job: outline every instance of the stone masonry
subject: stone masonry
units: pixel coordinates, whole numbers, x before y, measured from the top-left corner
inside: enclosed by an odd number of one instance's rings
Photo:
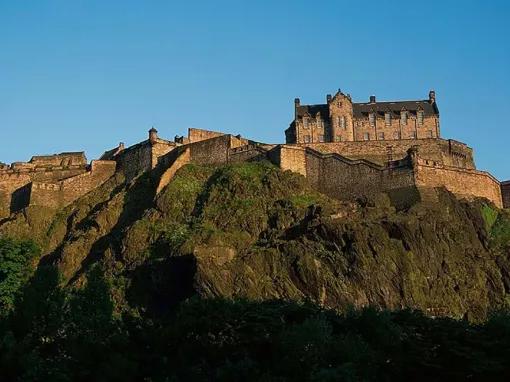
[[[506,181],[501,183],[502,194],[503,200],[503,204],[505,208],[510,208],[510,181]]]
[[[440,138],[439,113],[436,101],[435,91],[430,90],[428,100],[377,102],[375,96],[371,96],[368,103],[354,103],[350,95],[339,90],[334,96],[327,95],[325,104],[309,105],[302,105],[299,98],[295,98],[295,112],[294,119],[286,131],[286,142],[292,144],[355,141],[378,141],[408,139]]]
[[[295,119],[286,133],[287,144],[264,144],[229,134],[199,129],[189,129],[187,137],[176,137],[174,141],[162,139],[154,128],[149,130],[148,139],[127,148],[122,143],[88,164],[83,152],[64,153],[47,156],[35,156],[27,163],[19,162],[8,165],[0,163],[0,219],[31,205],[59,208],[64,207],[99,186],[117,172],[123,173],[127,183],[150,171],[158,179],[158,193],[169,183],[178,169],[189,163],[216,165],[235,162],[268,160],[284,170],[293,171],[305,176],[313,187],[329,196],[342,200],[370,199],[380,193],[386,193],[395,206],[408,206],[419,200],[432,201],[437,188],[444,188],[464,199],[485,198],[498,207],[510,208],[510,181],[501,183],[490,174],[476,169],[472,148],[461,142],[439,138],[439,115],[434,92],[430,92],[428,100],[395,102],[377,102],[373,96],[368,103],[358,104],[352,102],[351,97],[339,91],[334,97],[328,96],[326,105],[301,105],[297,99]]]

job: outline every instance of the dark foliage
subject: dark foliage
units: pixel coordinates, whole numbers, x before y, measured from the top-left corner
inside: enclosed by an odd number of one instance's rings
[[[0,376],[2,380],[101,381],[314,381],[477,380],[507,380],[510,376],[510,316],[502,313],[494,314],[484,325],[474,325],[464,321],[428,318],[416,311],[407,310],[391,312],[368,308],[342,314],[313,305],[281,301],[252,302],[244,300],[192,299],[182,303],[169,314],[153,317],[115,314],[110,282],[98,266],[89,271],[85,287],[72,291],[60,288],[58,272],[52,267],[40,267],[26,286],[11,315],[3,319],[0,337]]]

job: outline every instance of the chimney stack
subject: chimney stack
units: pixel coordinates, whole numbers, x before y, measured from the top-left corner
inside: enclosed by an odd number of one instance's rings
[[[300,105],[300,100],[299,98],[295,98],[294,102],[296,107],[299,107]]]
[[[149,130],[149,140],[151,143],[155,143],[157,141],[158,137],[157,133],[159,132],[153,127]]]
[[[429,93],[429,102],[431,103],[435,103],[436,99],[436,94],[434,90],[430,90]]]
[[[376,103],[376,97],[375,95],[371,95],[370,98],[370,103]]]
[[[327,94],[326,99],[328,104],[330,103],[332,99],[332,95],[331,94]]]

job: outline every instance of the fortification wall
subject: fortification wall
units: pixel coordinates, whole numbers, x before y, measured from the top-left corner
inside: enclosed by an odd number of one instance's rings
[[[188,130],[188,142],[191,143],[199,142],[201,141],[226,135],[226,134],[220,132],[216,132],[202,129],[190,128]]]
[[[5,168],[0,172],[0,218],[9,216],[11,212],[17,211],[27,206],[29,202],[30,194],[30,189],[29,184],[34,181],[41,182],[55,182],[87,172],[86,167],[81,165],[74,165],[69,168],[65,168],[57,166],[50,168],[16,166]]]
[[[302,144],[298,146],[308,147],[323,153],[336,153],[352,159],[365,159],[380,164],[384,164],[388,162],[389,158],[390,146],[392,160],[399,160],[405,158],[409,149],[414,146],[419,146],[421,157],[450,166],[474,169],[475,167],[472,149],[463,143],[452,140],[434,139],[409,139],[407,140],[379,141],[364,141]]]
[[[468,199],[472,199],[476,197],[483,197],[493,202],[497,207],[502,208],[503,204],[501,190],[501,186],[498,180],[486,172],[469,169],[463,169],[452,167],[434,165],[424,160],[418,160],[418,163],[414,167],[416,183],[418,186],[429,187],[439,187],[443,186],[451,192],[461,197]]]
[[[114,161],[92,161],[90,171],[61,181],[52,183],[46,182],[32,182],[30,186],[30,196],[29,205],[35,205],[56,208],[65,207],[80,197],[98,187],[111,177],[115,172],[117,163]]]
[[[167,170],[165,170],[161,176],[156,192],[156,195],[160,193],[168,184],[174,176],[177,171],[182,167],[190,162],[190,148],[184,148],[184,150],[175,150],[171,153],[178,153],[170,166]]]
[[[69,152],[67,153],[63,153],[51,155],[35,156],[31,157],[30,163],[36,166],[41,167],[52,167],[57,166],[68,167],[74,165],[80,165],[82,166],[87,165],[87,160],[84,152]]]
[[[25,202],[26,205],[26,187],[31,181],[30,173],[20,173],[14,172],[12,173],[0,174],[0,199],[1,203],[0,210],[0,218],[8,217],[12,210],[13,211],[23,208]]]
[[[147,140],[126,149],[117,154],[114,159],[118,164],[118,169],[124,173],[127,181],[130,181],[139,175],[152,169],[159,163],[160,159],[171,151],[175,149],[176,145],[175,143],[159,139],[155,140],[157,141],[151,142]]]
[[[229,149],[229,161],[234,162],[257,161],[267,159],[268,150],[267,149],[256,144],[250,144],[242,146]]]
[[[152,167],[152,148],[149,141],[145,141],[136,145],[129,147],[116,156],[115,160],[117,161],[119,170],[123,172],[127,181],[130,181],[145,171],[149,171]]]
[[[242,146],[246,144],[246,140],[241,139],[228,135],[224,135],[196,142],[185,146],[190,149],[190,160],[195,163],[202,164],[218,164],[227,163],[229,160],[229,155],[230,149]]]
[[[304,176],[308,176],[307,173],[306,148],[304,147],[289,145],[279,145],[272,149],[268,153],[268,157],[272,163],[276,164],[283,170],[289,170],[300,174]]]
[[[503,203],[504,208],[510,208],[510,181],[506,181],[501,183],[501,188]]]
[[[363,160],[352,160],[340,156],[336,154],[325,155],[307,149],[306,154],[306,169],[307,177],[313,186],[323,193],[340,200],[354,200],[360,198],[373,198],[378,194],[384,192],[407,190],[415,186],[412,169],[407,166],[392,168],[378,166]]]

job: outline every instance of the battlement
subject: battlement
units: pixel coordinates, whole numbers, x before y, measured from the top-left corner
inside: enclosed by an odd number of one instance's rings
[[[409,149],[414,146],[420,147],[420,151],[422,158],[452,166],[475,169],[475,165],[473,157],[473,150],[465,144],[454,140],[437,138],[438,139],[411,139],[376,141],[362,141],[300,144],[299,146],[308,147],[321,152],[330,153],[337,153],[343,156],[353,159],[358,159],[363,158],[379,164],[383,164],[395,160],[405,158]]]
[[[29,186],[29,200],[28,205],[33,205],[57,208],[61,208],[67,206],[75,200],[91,191],[101,185],[115,173],[116,169],[116,161],[95,160],[92,161],[88,171],[79,175],[55,182],[32,182]]]
[[[142,174],[155,170],[152,175],[159,177],[158,193],[168,184],[178,169],[188,163],[207,164],[222,164],[234,162],[268,160],[281,168],[303,174],[314,188],[336,199],[349,201],[373,197],[381,193],[387,193],[396,206],[407,206],[418,200],[434,200],[435,188],[444,188],[461,197],[470,199],[478,197],[486,198],[499,207],[510,207],[510,181],[501,183],[490,174],[476,169],[472,149],[462,142],[434,137],[415,136],[411,138],[364,140],[357,139],[328,141],[322,139],[275,145],[257,142],[235,135],[201,129],[189,128],[187,137],[178,136],[172,141],[160,138],[156,129],[152,127],[148,133],[148,139],[126,148],[123,143],[108,151],[88,166],[84,152],[72,152],[32,157],[29,162],[16,162],[10,165],[0,163],[0,218],[29,205],[36,205],[58,208],[64,207],[102,184],[117,171],[122,172],[128,183]],[[393,104],[372,101],[365,104],[355,104],[353,116],[361,120],[366,116],[371,128],[375,128],[381,116],[392,118],[396,116]],[[426,110],[430,118],[439,117],[434,98],[427,101],[403,102],[406,111],[417,115],[401,114],[420,125],[420,111]],[[319,122],[326,111],[325,107],[301,106],[297,99],[296,108],[300,123],[314,115]],[[339,93],[335,98],[327,97],[333,117],[342,102],[352,102],[349,97]],[[342,125],[346,122],[340,118],[334,122]],[[375,114],[373,122],[370,118],[371,113]],[[320,123],[314,128],[323,128]]]
[[[506,181],[501,183],[501,189],[503,201],[504,208],[510,208],[510,181]]]

